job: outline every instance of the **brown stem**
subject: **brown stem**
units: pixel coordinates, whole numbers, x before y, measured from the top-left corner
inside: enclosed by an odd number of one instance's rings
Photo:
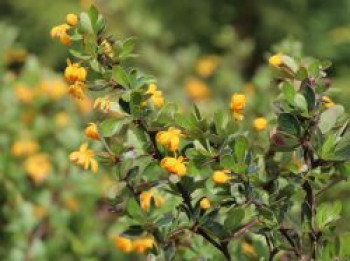
[[[256,218],[252,220],[244,225],[243,225],[240,227],[230,235],[226,238],[221,241],[223,242],[228,242],[233,239],[241,236],[247,232],[253,227],[261,222],[262,221],[258,218]]]

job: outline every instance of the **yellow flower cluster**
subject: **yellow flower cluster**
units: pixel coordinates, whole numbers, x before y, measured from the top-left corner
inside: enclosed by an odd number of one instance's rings
[[[40,154],[36,154],[27,158],[24,163],[24,168],[27,174],[32,181],[37,185],[42,184],[51,170],[52,168],[51,164],[48,159],[48,155],[41,153]]]
[[[233,114],[234,119],[238,120],[239,121],[243,120],[243,110],[246,104],[246,96],[242,94],[234,93],[231,98],[230,108]]]
[[[11,148],[11,155],[15,157],[26,156],[32,155],[33,154],[37,152],[39,148],[39,144],[35,141],[33,140],[25,139],[23,140],[19,140],[13,143],[12,147]]]
[[[231,178],[228,174],[230,173],[230,171],[225,169],[224,170],[220,170],[214,171],[214,172],[212,176],[213,181],[218,184],[223,184],[228,183]]]
[[[335,104],[331,98],[327,96],[323,96],[321,100],[322,100],[324,107],[328,109],[329,108],[333,107]]]
[[[66,23],[61,25],[55,26],[51,29],[50,34],[52,39],[59,39],[61,43],[65,45],[69,45],[71,44],[71,40],[67,32],[71,27],[76,25],[78,22],[78,17],[74,14],[68,14],[66,17]]]
[[[88,148],[88,144],[86,143],[84,143],[80,146],[79,151],[72,152],[69,157],[71,161],[82,167],[86,170],[87,169],[91,166],[92,171],[95,173],[97,173],[98,169],[98,163],[96,159],[94,158],[95,156],[95,152],[92,150]]]
[[[211,204],[209,200],[205,197],[206,198],[201,199],[200,204],[200,208],[206,210],[210,208],[211,206]]]
[[[183,135],[180,130],[173,127],[169,127],[167,131],[161,131],[157,133],[156,138],[157,142],[162,145],[166,147],[169,150],[174,152],[175,151],[178,149],[180,141],[180,137],[183,136]]]
[[[143,191],[140,195],[140,203],[142,210],[146,211],[150,211],[149,210],[151,204],[151,200],[153,199],[156,207],[159,207],[163,205],[164,204],[164,200],[163,197],[157,194],[156,193],[154,189],[151,189],[147,191]]]
[[[274,55],[270,57],[269,58],[269,64],[276,67],[279,67],[283,65],[283,55],[279,53],[279,54]]]
[[[94,123],[89,123],[89,126],[85,128],[85,131],[84,131],[87,138],[95,140],[99,140],[100,138],[100,134],[99,136],[97,125]]]
[[[110,112],[111,111],[112,103],[109,99],[109,97],[107,96],[103,97],[98,97],[94,102],[93,108],[96,109],[98,109],[106,113]]]
[[[260,117],[256,118],[253,122],[253,126],[256,131],[262,131],[266,129],[267,125],[267,120],[263,117]]]
[[[185,83],[185,87],[187,94],[191,99],[196,100],[203,100],[207,99],[210,95],[210,90],[206,84],[202,81],[199,80],[195,78],[189,78]]]
[[[148,87],[148,91],[147,89],[146,94],[151,94],[151,99],[154,105],[158,108],[162,107],[164,104],[164,98],[162,92],[162,91],[157,90],[157,86],[154,84],[150,84]]]
[[[169,172],[176,175],[180,177],[182,177],[186,174],[187,170],[186,166],[183,161],[184,161],[184,158],[181,156],[177,158],[175,157],[166,157],[161,160],[161,167],[168,171]]]
[[[134,251],[141,254],[146,252],[148,249],[152,248],[155,243],[153,238],[149,237],[138,238],[134,240],[132,240],[129,238],[121,236],[118,236],[114,238],[114,243],[116,247],[120,250],[125,253],[129,253],[132,251]]]
[[[220,60],[219,57],[213,55],[209,55],[201,58],[196,62],[195,69],[198,74],[203,77],[208,77],[212,75],[216,69],[218,65]]]
[[[68,58],[67,62],[67,66],[64,72],[64,76],[67,82],[71,84],[68,92],[74,97],[78,99],[83,99],[84,97],[85,79],[86,81],[87,72],[85,68],[81,67],[79,63],[72,63]]]

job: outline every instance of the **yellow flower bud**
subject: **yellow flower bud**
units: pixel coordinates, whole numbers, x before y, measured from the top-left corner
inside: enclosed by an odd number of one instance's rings
[[[39,185],[43,183],[47,176],[50,171],[51,171],[52,167],[50,163],[46,154],[38,154],[28,157],[24,163],[24,168],[28,175],[31,180],[37,185]]]
[[[332,99],[328,96],[323,96],[321,99],[325,108],[328,108],[326,109],[333,107],[335,104]]]
[[[128,238],[120,236],[118,236],[114,238],[114,243],[115,247],[122,251],[122,252],[127,253],[131,252],[133,248],[133,246],[132,241]]]
[[[211,207],[211,203],[210,202],[207,198],[203,198],[200,202],[200,208],[205,210],[210,208]]]
[[[219,61],[219,57],[212,55],[210,56],[206,56],[199,59],[196,63],[195,69],[198,74],[203,77],[208,77],[212,75],[216,69],[218,65]]]
[[[249,243],[245,242],[244,241],[241,245],[241,249],[243,254],[247,256],[256,257],[256,253],[253,245]]]
[[[178,149],[180,140],[180,136],[183,136],[180,130],[173,127],[169,127],[167,131],[161,131],[157,133],[156,138],[157,142],[162,145],[164,146],[171,151],[175,151]]]
[[[11,155],[15,157],[26,156],[36,153],[39,149],[39,145],[36,141],[30,140],[21,140],[14,142],[14,143],[11,148]]]
[[[89,126],[85,128],[85,133],[86,137],[87,137],[94,140],[99,140],[100,138],[100,136],[98,132],[97,125],[94,123],[89,123]]]
[[[85,84],[83,82],[77,81],[74,84],[70,85],[69,90],[68,88],[68,93],[73,97],[80,100],[84,98],[84,92]]]
[[[253,125],[255,129],[255,130],[260,131],[262,131],[266,129],[267,125],[267,120],[263,117],[259,117],[257,118],[253,121]]]
[[[154,105],[158,108],[162,107],[164,104],[164,98],[162,92],[163,91],[158,91],[157,88],[156,84],[152,83],[153,84],[149,84],[148,89],[146,92],[146,94],[152,94],[151,99]]]
[[[73,14],[67,14],[66,19],[66,23],[71,26],[75,26],[78,22],[78,18],[77,15]]]
[[[158,196],[152,188],[151,190],[145,191],[143,191],[140,195],[140,202],[141,208],[145,211],[149,211],[149,210],[151,203],[152,198],[154,199],[155,205],[156,207],[160,207],[164,203],[164,199],[159,195]]]
[[[281,67],[279,66],[283,65],[283,58],[282,54],[278,54],[271,56],[269,59],[269,64],[276,67]]]
[[[228,170],[219,170],[214,172],[212,177],[214,182],[218,184],[223,184],[228,183],[229,179],[230,181],[230,176],[227,174],[231,172]]]
[[[210,90],[207,85],[203,82],[197,79],[193,78],[189,79],[185,82],[185,88],[188,95],[191,99],[196,100],[203,100],[207,99],[210,95]]]

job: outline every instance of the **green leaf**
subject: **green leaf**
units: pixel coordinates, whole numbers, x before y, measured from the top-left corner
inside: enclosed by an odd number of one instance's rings
[[[316,103],[316,96],[314,91],[309,85],[307,82],[303,82],[301,86],[301,92],[304,96],[307,102],[308,111],[310,112],[314,110]],[[306,81],[308,81],[307,79]]]
[[[331,158],[332,154],[333,154],[336,143],[336,136],[332,133],[328,135],[322,147],[321,154],[321,158],[323,159],[327,159]]]
[[[337,105],[334,106],[328,109],[321,114],[319,123],[319,127],[322,133],[324,134],[328,132],[333,128],[336,123],[338,117],[343,114],[344,110],[343,106]]]
[[[303,112],[307,112],[308,110],[308,106],[307,102],[305,98],[302,94],[298,93],[297,93],[294,98],[294,102],[295,106],[296,106]]]
[[[303,67],[299,68],[299,69],[296,74],[296,78],[301,81],[302,81],[307,78],[308,78],[308,74],[307,70]]]
[[[119,84],[126,88],[130,88],[130,84],[129,77],[126,71],[120,66],[115,66],[117,67],[113,67],[112,72],[112,76],[113,80],[114,80]]]
[[[92,23],[88,14],[84,12],[83,11],[80,15],[80,22],[82,30],[86,33],[93,34],[94,32],[93,28]]]
[[[317,78],[319,76],[320,72],[320,66],[321,66],[319,61],[316,60],[314,61],[309,65],[308,69],[309,75],[315,78]]]
[[[130,119],[126,118],[119,119],[113,118],[109,118],[102,121],[102,122],[99,127],[99,131],[102,136],[105,137],[111,137],[121,130],[124,125],[128,123],[129,123]]]
[[[289,134],[294,136],[299,137],[300,135],[301,130],[300,129],[300,124],[298,120],[293,114],[289,113],[281,113],[278,117],[278,130]]]
[[[316,220],[316,225],[321,231],[325,229],[327,226],[336,221],[340,218],[341,208],[342,210],[342,205],[340,201],[336,201],[331,205],[326,203],[322,203],[317,209]]]
[[[294,101],[296,93],[297,93],[293,86],[290,82],[286,82],[283,86],[282,91],[284,98],[292,105],[294,105]]]
[[[228,213],[224,223],[224,227],[229,231],[231,231],[237,228],[242,222],[245,216],[245,212],[243,208],[239,207],[237,208],[232,208]]]
[[[350,158],[350,132],[348,131],[341,139],[337,144],[335,148],[334,155],[334,160],[341,160],[348,161]]]
[[[237,162],[241,163],[244,162],[247,148],[248,148],[248,141],[246,137],[242,136],[238,136],[235,140],[234,147],[234,151]]]

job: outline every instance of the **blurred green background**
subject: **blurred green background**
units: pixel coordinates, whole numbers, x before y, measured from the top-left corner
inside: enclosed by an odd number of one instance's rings
[[[111,33],[120,38],[134,36],[138,37],[137,52],[141,55],[133,63],[157,77],[159,87],[164,90],[166,99],[179,102],[185,108],[195,100],[204,109],[211,111],[226,106],[229,95],[236,91],[243,91],[247,94],[256,93],[251,99],[250,112],[252,116],[265,115],[270,108],[270,100],[275,92],[269,89],[269,73],[266,67],[267,56],[273,52],[281,51],[298,56],[302,54],[331,60],[334,65],[329,72],[335,87],[339,90],[332,93],[333,100],[342,102],[349,111],[350,84],[350,0],[329,1],[325,0],[248,0],[205,0],[199,1],[177,0],[62,0],[58,1],[44,0],[0,0],[0,22],[2,30],[1,61],[2,80],[1,97],[3,109],[11,112],[1,124],[0,135],[5,134],[7,138],[1,138],[1,151],[8,151],[10,146],[20,135],[19,115],[28,108],[12,106],[11,99],[15,99],[5,88],[32,77],[16,80],[8,80],[7,70],[15,70],[19,62],[14,50],[26,50],[31,56],[32,65],[27,65],[30,71],[39,77],[43,67],[60,74],[65,66],[68,53],[66,46],[50,39],[49,33],[52,26],[62,23],[67,13],[78,13],[89,8],[90,4],[95,4],[102,13],[106,15]],[[90,195],[91,201],[82,214],[64,214],[55,226],[59,229],[69,226],[73,227],[64,233],[70,242],[52,241],[58,245],[56,251],[66,251],[65,259],[59,258],[55,252],[44,255],[39,242],[36,246],[35,260],[46,260],[48,256],[56,260],[118,260],[110,253],[113,248],[109,236],[118,230],[115,219],[104,215],[101,205],[102,193],[94,189],[94,184],[101,181],[101,177],[88,177],[75,168],[69,180],[72,187],[71,194],[82,199]],[[64,179],[60,176],[63,168],[66,172],[68,167],[62,167],[65,155],[80,143],[68,144],[61,141],[66,138],[54,136],[58,143],[47,142],[47,135],[34,133],[35,138],[40,141],[40,145],[50,155],[59,147],[62,152],[53,170],[59,178],[37,192],[40,196],[33,196],[31,184],[24,183],[17,192],[30,203],[49,205],[47,193],[52,193],[52,188],[65,188]],[[0,256],[9,260],[22,260],[24,253],[34,245],[28,238],[39,224],[23,221],[29,232],[20,240],[15,236],[11,242],[11,252],[4,248],[0,249]],[[41,113],[43,124],[50,125],[54,114],[67,107],[73,116],[77,113],[75,107],[70,108],[68,97],[50,114],[47,109],[48,103],[34,104],[30,108]],[[10,224],[18,224],[18,220],[9,220],[11,215],[25,215],[28,205],[12,209],[16,214],[2,209],[1,221],[9,227],[2,228],[2,235],[9,235],[17,230]],[[196,66],[201,57],[218,57],[218,65],[208,76],[201,74]],[[212,101],[207,101],[205,96],[194,97],[185,85],[194,79],[210,90]],[[4,163],[10,158],[1,156],[1,181],[7,192],[9,184],[17,184],[20,180],[6,169]],[[83,119],[76,116],[67,137],[79,140],[77,133],[93,115],[85,115]],[[325,200],[332,200],[339,197],[346,199],[349,194],[349,184],[343,183],[325,196]],[[350,226],[346,221],[350,216],[350,203],[344,206],[345,217],[339,229],[348,230]],[[84,239],[91,231],[95,231],[88,245],[84,248]],[[77,179],[78,175],[84,177],[84,190]],[[2,194],[1,200],[6,204],[12,200]],[[51,210],[54,216],[61,211],[59,203],[57,209]],[[34,80],[29,80],[33,86],[39,84]],[[24,126],[33,132],[32,125]],[[267,94],[264,100],[258,94]],[[80,219],[84,219],[86,223],[78,224]],[[102,243],[101,238],[105,239],[108,244]],[[65,194],[62,200],[71,196]],[[10,119],[13,124],[8,128]],[[19,162],[15,159],[13,165]]]

